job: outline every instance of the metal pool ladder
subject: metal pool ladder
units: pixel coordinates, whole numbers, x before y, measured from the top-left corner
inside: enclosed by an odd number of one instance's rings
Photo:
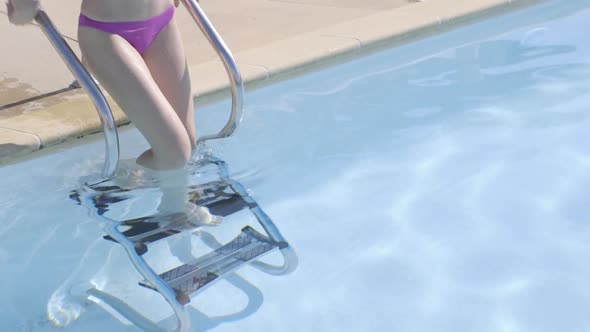
[[[64,39],[43,9],[39,9],[35,19],[53,46],[66,64],[81,86],[90,96],[98,112],[101,122],[105,139],[105,148],[106,152],[102,175],[104,179],[113,177],[119,163],[119,144],[116,124],[111,110],[103,94],[93,79]],[[198,143],[213,139],[225,138],[232,135],[242,117],[244,88],[242,78],[238,67],[231,53],[196,0],[181,0],[201,30],[224,64],[230,83],[232,98],[232,109],[226,125],[216,134],[205,136],[198,139]]]
[[[144,279],[139,285],[159,292],[170,305],[177,319],[177,331],[188,331],[191,322],[184,306],[190,301],[190,296],[201,291],[223,276],[246,264],[269,274],[280,275],[293,271],[298,263],[297,256],[275,225],[240,183],[230,178],[226,163],[210,155],[203,159],[200,163],[216,165],[221,179],[192,189],[199,193],[194,196],[193,203],[208,207],[212,214],[227,216],[247,208],[254,215],[266,234],[260,232],[249,226],[245,226],[235,239],[225,244],[219,243],[213,236],[202,230],[197,231],[181,219],[169,220],[162,228],[161,221],[150,217],[121,221],[111,220],[103,215],[110,205],[108,197],[123,192],[128,189],[112,186],[103,186],[115,173],[119,160],[119,144],[116,124],[110,108],[102,92],[43,10],[39,9],[35,19],[82,87],[90,96],[99,114],[105,138],[106,157],[102,173],[103,180],[85,187],[86,192],[73,192],[72,197],[91,209],[95,217],[107,221],[105,239],[122,245],[133,264]],[[244,86],[238,67],[227,47],[195,0],[181,0],[221,59],[231,82],[232,108],[228,122],[217,134],[201,137],[197,142],[228,137],[235,131],[242,115]],[[148,250],[148,245],[184,231],[190,231],[200,235],[204,243],[213,248],[212,252],[158,275],[141,256]],[[110,294],[92,288],[86,290],[85,296],[93,296],[100,299],[142,329],[161,331],[162,328]],[[258,260],[262,255],[278,249],[283,257],[283,265],[273,265]],[[118,230],[122,225],[126,231]]]
[[[216,169],[219,179],[190,187],[191,202],[198,206],[207,207],[211,214],[226,217],[244,210],[249,210],[262,228],[261,232],[248,225],[244,226],[239,234],[230,242],[223,244],[219,242],[201,226],[191,224],[183,215],[175,215],[155,217],[149,216],[120,221],[105,216],[112,204],[122,201],[130,190],[107,182],[90,185],[79,191],[73,191],[70,197],[91,211],[93,219],[101,220],[106,222],[104,239],[118,243],[122,245],[133,264],[144,278],[139,285],[158,292],[164,297],[176,315],[177,321],[177,331],[188,331],[190,319],[185,307],[191,298],[226,275],[246,264],[270,275],[282,275],[290,273],[297,267],[298,261],[297,255],[273,222],[241,184],[230,177],[227,164],[223,161],[211,155],[207,155],[198,161],[200,167],[213,165]],[[183,232],[190,232],[200,238],[203,243],[213,249],[211,252],[159,274],[154,271],[142,256],[149,251],[149,245]],[[93,296],[100,299],[143,330],[162,331],[159,326],[113,296],[91,287],[85,291],[84,296]],[[283,260],[282,265],[275,265],[258,260],[261,256],[276,250],[281,253]]]

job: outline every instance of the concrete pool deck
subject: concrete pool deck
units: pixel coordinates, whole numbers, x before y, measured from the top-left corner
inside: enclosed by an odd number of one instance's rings
[[[506,12],[541,0],[349,0],[249,0],[245,2],[226,0],[202,0],[201,5],[233,53],[240,67],[247,89],[255,88],[367,52],[433,34],[485,16]],[[20,156],[66,141],[102,131],[95,108],[82,89],[70,87],[73,77],[38,27],[34,24],[18,27],[8,24],[5,7],[0,7],[0,40],[4,41],[0,68],[0,164]],[[229,95],[227,78],[221,63],[186,11],[182,7],[177,13],[178,23],[182,30],[195,95],[199,103]],[[45,9],[74,51],[80,54],[76,38],[76,24],[81,0],[77,0],[67,8],[59,2],[42,1]],[[129,123],[120,109],[109,99],[118,124]]]

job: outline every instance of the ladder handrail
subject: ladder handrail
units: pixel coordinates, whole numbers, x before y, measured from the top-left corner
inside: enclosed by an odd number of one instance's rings
[[[288,243],[270,217],[259,207],[257,203],[248,193],[242,184],[232,179],[229,172],[227,164],[222,160],[211,155],[207,155],[204,159],[217,165],[221,179],[231,187],[233,191],[240,195],[244,200],[255,205],[255,208],[249,208],[272,241],[284,243]],[[250,262],[250,265],[266,273],[274,275],[281,275],[290,273],[296,269],[298,265],[298,257],[291,244],[279,250],[283,258],[283,265],[278,265],[270,264],[257,260]]]
[[[94,204],[91,200],[91,195],[80,199],[81,205],[88,207],[91,218],[95,220],[101,220],[105,222],[103,230],[106,234],[116,240],[124,249],[128,257],[138,272],[162,295],[173,311],[177,322],[175,332],[190,332],[190,317],[185,307],[176,300],[176,294],[159,276],[149,265],[142,256],[138,255],[135,249],[134,243],[130,240],[118,229],[120,222],[98,213],[98,210],[93,209]],[[135,317],[134,323],[140,322],[143,326],[148,325],[159,326],[145,317],[137,315],[134,311],[129,311],[129,309],[121,307],[117,308],[113,307],[113,309],[124,309],[119,312],[125,316]]]
[[[35,21],[38,22],[41,28],[51,43],[82,87],[92,100],[97,110],[103,129],[105,140],[105,160],[102,172],[102,178],[111,178],[114,174],[117,168],[119,161],[119,144],[117,128],[112,112],[105,97],[93,79],[64,39],[43,9],[39,8],[35,17]]]
[[[243,104],[244,86],[240,71],[235,60],[227,46],[197,2],[197,0],[181,0],[207,39],[222,61],[230,82],[232,97],[232,110],[228,121],[219,133],[202,137],[197,140],[197,144],[207,140],[225,138],[231,136],[236,129],[242,116],[243,108]]]

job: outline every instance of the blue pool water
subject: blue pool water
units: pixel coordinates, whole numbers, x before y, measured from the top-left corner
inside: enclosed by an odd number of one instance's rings
[[[192,300],[190,307],[194,330],[239,331],[587,331],[590,327],[590,269],[585,266],[590,259],[590,189],[590,44],[586,41],[590,25],[590,1],[549,1],[542,5],[376,54],[356,61],[249,93],[243,122],[235,137],[209,145],[216,155],[228,162],[234,176],[248,188],[298,252],[300,263],[294,274],[276,278],[246,266],[228,281],[221,281]],[[158,295],[137,286],[138,277],[119,246],[103,240],[101,227],[67,197],[82,177],[101,170],[103,142],[95,136],[36,155],[31,159],[0,168],[0,267],[0,331],[60,331],[48,317],[67,326],[66,331],[137,331],[98,306],[83,306],[68,299],[70,285],[92,281],[142,306],[150,317],[165,320],[169,314]],[[203,134],[214,131],[226,119],[227,102],[203,108],[198,115],[198,128]],[[121,136],[123,159],[131,159],[147,147],[136,130],[126,129]],[[168,258],[164,249],[155,253],[155,261]]]

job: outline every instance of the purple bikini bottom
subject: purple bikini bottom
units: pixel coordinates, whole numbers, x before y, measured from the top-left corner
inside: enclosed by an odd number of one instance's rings
[[[93,20],[82,14],[79,16],[79,26],[84,26],[110,33],[118,35],[127,40],[141,55],[145,52],[153,42],[161,31],[165,28],[172,19],[175,11],[175,7],[171,7],[161,14],[141,21],[117,22],[105,22]]]

